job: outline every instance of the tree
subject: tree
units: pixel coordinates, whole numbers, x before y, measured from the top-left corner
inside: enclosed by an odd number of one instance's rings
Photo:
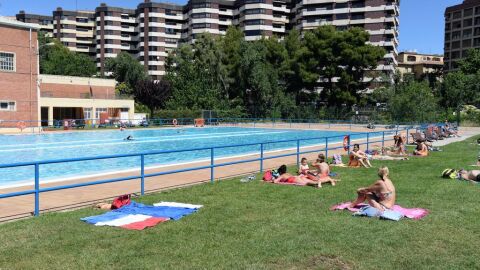
[[[438,111],[438,101],[433,94],[431,89],[426,81],[422,82],[418,82],[412,79],[399,83],[392,88],[387,95],[389,95],[388,106],[394,120],[402,122],[430,122],[438,120],[436,112]]]
[[[171,92],[171,88],[170,83],[166,80],[159,80],[155,81],[150,79],[146,79],[138,82],[134,89],[133,95],[136,101],[148,107],[150,111],[150,116],[153,117],[155,110],[165,107],[166,100],[167,100]]]
[[[467,56],[467,57],[458,62],[459,67],[462,73],[463,73],[467,75],[477,74],[480,70],[480,49],[472,49],[468,51]]]
[[[133,56],[126,52],[121,52],[115,58],[111,58],[107,59],[106,64],[106,70],[112,72],[112,75],[118,83],[125,83],[127,87],[123,87],[118,90],[122,90],[121,94],[132,94],[134,90],[133,88],[138,84],[138,82],[146,80],[148,76],[147,75],[143,66]]]
[[[370,82],[365,81],[366,75],[377,66],[378,62],[383,58],[386,52],[383,48],[365,43],[369,40],[369,34],[361,28],[353,28],[343,31],[337,31],[334,26],[321,26],[313,30],[306,32],[304,36],[304,43],[307,49],[305,50],[300,58],[301,64],[300,69],[300,73],[307,87],[311,90],[319,81],[321,87],[323,87],[322,95],[331,104],[341,105],[342,103],[352,104],[357,102],[359,97],[359,91],[366,89]]]
[[[214,109],[221,110],[229,107],[228,92],[229,82],[228,73],[223,63],[222,65],[223,51],[219,48],[217,39],[216,41],[209,33],[200,35],[193,45],[185,44],[181,46],[173,53],[169,54],[166,67],[167,73],[167,78],[172,84],[173,89],[172,96],[167,105],[168,108],[175,109]]]
[[[97,70],[94,61],[84,54],[72,52],[57,40],[53,40],[43,34],[39,34],[39,46],[40,72],[44,74],[91,77],[96,74]]]

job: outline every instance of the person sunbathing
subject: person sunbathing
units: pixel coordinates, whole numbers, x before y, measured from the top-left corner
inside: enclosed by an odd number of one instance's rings
[[[277,171],[279,175],[280,176],[273,180],[274,183],[295,183],[308,185],[313,186],[320,188],[322,186],[319,182],[311,180],[306,177],[302,175],[298,176],[294,176],[288,173],[287,170],[287,165],[283,165],[279,167]]]
[[[381,153],[382,154],[375,154],[371,156],[371,159],[374,160],[409,160],[408,157],[405,157],[391,156],[387,153],[390,153],[384,148],[382,148]]]
[[[350,155],[351,155],[351,157],[359,163],[366,168],[371,168],[372,166],[370,162],[366,153],[360,150],[359,145],[360,144],[354,144],[354,147]],[[348,165],[353,164],[352,159]]]
[[[396,193],[395,188],[393,182],[389,178],[389,171],[388,167],[382,166],[378,171],[378,176],[381,178],[375,182],[375,183],[368,187],[359,188],[357,191],[357,197],[355,201],[351,203],[350,207],[352,208],[361,203],[367,201],[369,205],[378,209],[382,211],[388,209],[390,209],[394,206],[396,198]]]
[[[423,156],[428,156],[428,148],[424,142],[418,141],[417,142],[417,146],[415,152],[414,150],[414,155]]]
[[[317,177],[319,182],[323,184],[324,183],[331,183],[333,187],[334,186],[336,185],[336,180],[330,177],[330,169],[329,165],[325,162],[325,156],[322,152],[317,156],[319,157],[317,160],[314,165],[317,169]]]
[[[473,183],[480,183],[480,170],[474,170],[468,171],[463,169],[459,171],[459,179],[469,181]]]

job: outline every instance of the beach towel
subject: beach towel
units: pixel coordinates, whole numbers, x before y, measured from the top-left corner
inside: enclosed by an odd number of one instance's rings
[[[131,203],[118,209],[99,215],[81,218],[82,221],[97,226],[108,226],[121,227],[127,229],[138,230],[142,230],[147,227],[151,227],[168,220],[178,220],[184,216],[189,215],[197,211],[199,207],[197,208],[190,208],[195,205],[189,205],[190,207],[185,207],[188,204],[180,204],[184,207],[165,206],[154,206],[146,205],[132,201]],[[173,205],[176,203],[171,203],[169,204]]]
[[[362,208],[358,211],[352,214],[355,216],[359,216],[376,217],[383,219],[395,221],[399,221],[403,216],[400,212],[389,210],[380,211],[380,210],[374,207],[368,205]]]
[[[390,210],[400,213],[407,218],[412,219],[420,219],[424,217],[429,213],[427,209],[417,208],[404,208],[398,205],[394,205],[394,207]],[[353,209],[348,206],[352,203],[350,202],[347,202],[332,206],[330,209],[333,210],[348,210],[351,212],[357,212],[361,210],[363,208],[369,205],[363,203],[356,206]]]
[[[172,202],[165,202],[161,201],[163,202],[152,204],[157,207],[160,206],[176,207],[183,208],[198,209],[204,206],[202,205],[198,205],[182,203]]]

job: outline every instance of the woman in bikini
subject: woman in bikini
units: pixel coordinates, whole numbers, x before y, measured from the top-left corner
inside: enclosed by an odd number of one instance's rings
[[[387,167],[384,166],[379,169],[378,174],[380,178],[371,186],[358,189],[357,192],[358,195],[356,200],[351,203],[350,207],[354,207],[359,204],[365,201],[368,201],[369,205],[378,209],[382,211],[386,209],[390,209],[395,205],[396,195],[395,188],[392,182],[389,178],[389,171]]]
[[[428,156],[428,148],[424,142],[418,141],[417,142],[417,146],[415,152],[414,150],[414,155],[423,156]]]
[[[279,167],[277,171],[278,171],[279,177],[273,180],[274,183],[294,183],[303,184],[320,188],[322,186],[321,185],[318,181],[314,181],[309,179],[305,176],[304,175],[294,176],[288,173],[287,172],[287,165],[283,165]]]

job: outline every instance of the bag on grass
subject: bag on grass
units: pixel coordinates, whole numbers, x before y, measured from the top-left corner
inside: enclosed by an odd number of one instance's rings
[[[458,171],[454,169],[445,169],[444,171],[443,169],[442,176],[443,178],[456,179],[458,176]]]
[[[111,209],[118,209],[122,207],[123,206],[130,204],[131,200],[131,195],[129,194],[127,195],[122,195],[114,199],[112,203]]]
[[[265,172],[263,176],[263,180],[266,181],[272,181],[273,178],[272,173],[270,170],[269,170],[265,171]]]

